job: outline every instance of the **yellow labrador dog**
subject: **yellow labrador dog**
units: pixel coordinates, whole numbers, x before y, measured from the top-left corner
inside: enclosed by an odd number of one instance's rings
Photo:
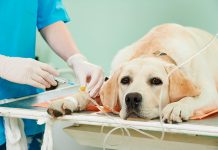
[[[174,71],[168,78],[168,74],[177,66],[184,62],[208,43],[214,36],[202,30],[196,28],[186,27],[175,24],[164,24],[154,28],[141,39],[129,46],[119,51],[112,62],[111,75],[108,81],[103,84],[100,94],[102,102],[104,105],[116,113],[115,107],[120,107],[119,116],[126,120],[132,113],[140,117],[150,119],[159,117],[159,110],[158,112],[161,90],[162,88],[162,116],[165,121],[169,123],[180,122],[187,120],[192,116],[195,110],[210,105],[218,100],[217,94],[216,83],[218,83],[218,41],[215,41],[205,52],[193,59],[189,63]],[[69,104],[67,107],[72,111],[76,111],[77,106],[73,107]],[[55,106],[55,104],[51,104],[49,108],[58,110]],[[76,101],[72,105],[79,105],[80,101]],[[64,101],[60,101],[58,105],[66,103]],[[83,105],[88,104],[83,101]]]

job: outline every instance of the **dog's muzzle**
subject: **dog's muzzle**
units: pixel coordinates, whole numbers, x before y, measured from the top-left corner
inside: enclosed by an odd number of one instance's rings
[[[142,102],[142,95],[139,93],[136,92],[132,93],[128,93],[125,98],[125,102],[127,107],[128,112],[138,112]]]

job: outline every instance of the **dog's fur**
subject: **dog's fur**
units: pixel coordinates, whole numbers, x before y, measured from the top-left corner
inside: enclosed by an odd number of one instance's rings
[[[181,26],[176,24],[164,24],[154,28],[140,40],[118,52],[112,63],[111,74],[110,78],[102,86],[100,94],[102,102],[106,106],[112,109],[119,105],[121,109],[119,114],[121,118],[126,119],[132,112],[143,118],[155,118],[160,116],[158,111],[161,89],[163,98],[162,101],[162,116],[166,122],[170,123],[175,122],[181,122],[184,120],[188,120],[193,114],[195,110],[212,104],[218,100],[216,86],[218,82],[218,41],[216,40],[205,52],[191,60],[190,62],[173,72],[168,79],[168,74],[177,66],[185,61],[208,43],[213,37],[212,35],[202,30],[194,28]],[[130,93],[137,93],[141,95],[141,101],[138,106],[137,110],[131,110],[127,107],[126,96]],[[130,79],[129,83],[123,84],[121,80],[126,77]],[[158,85],[153,84],[154,79],[157,83],[157,79],[162,82]],[[51,105],[49,109],[57,109]],[[64,101],[61,102],[63,105]]]

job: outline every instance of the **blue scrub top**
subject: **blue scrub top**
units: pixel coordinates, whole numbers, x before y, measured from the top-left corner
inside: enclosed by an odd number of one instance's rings
[[[30,58],[34,58],[35,56],[36,29],[40,30],[41,29],[58,21],[68,22],[69,18],[62,4],[61,0],[0,0],[0,54],[8,56]],[[33,87],[26,85],[16,84],[5,80],[0,78],[0,99],[11,98],[15,98],[35,94],[37,93],[37,89]],[[28,120],[24,120],[25,126],[25,131],[27,135],[33,135],[43,131],[44,127],[42,126],[37,126],[36,121]],[[0,118],[0,145],[5,143],[5,138],[3,120],[4,119]]]

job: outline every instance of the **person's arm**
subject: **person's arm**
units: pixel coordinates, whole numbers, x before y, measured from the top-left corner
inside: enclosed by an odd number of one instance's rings
[[[66,61],[71,56],[79,53],[79,51],[73,39],[64,22],[60,21],[59,21],[44,28],[40,30],[40,32],[43,37],[49,45],[60,57]]]
[[[58,76],[58,72],[55,69],[48,65],[44,63],[29,58],[11,57],[0,55],[0,77],[9,81],[21,84],[25,84],[33,86],[39,88],[46,89],[44,88],[49,88],[51,85],[56,86],[57,84],[55,80],[54,81],[54,76]]]
[[[93,97],[97,96],[101,86],[102,86],[104,79],[102,68],[93,64],[89,63],[87,59],[80,53],[70,33],[65,24],[61,21],[59,21],[44,28],[40,30],[40,32],[43,37],[54,51],[62,58],[66,61],[71,68],[74,69],[75,73],[79,79],[81,86],[86,86],[88,91],[89,92],[91,97]],[[90,79],[89,83],[87,80]]]

